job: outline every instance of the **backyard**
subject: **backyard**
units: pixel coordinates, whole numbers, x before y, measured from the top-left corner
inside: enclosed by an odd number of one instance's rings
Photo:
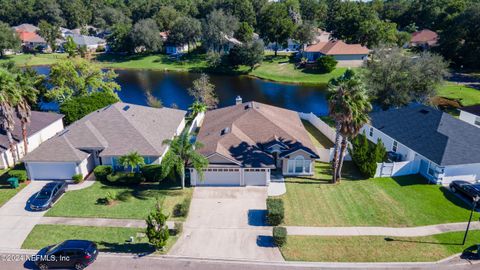
[[[330,165],[325,163],[317,163],[315,169],[315,177],[286,178],[287,193],[282,196],[285,203],[285,225],[312,226],[379,226],[404,227],[467,221],[470,213],[470,207],[455,195],[444,187],[427,183],[425,179],[419,176],[408,176],[388,178],[363,179],[358,173],[355,166],[348,161],[344,166],[344,178],[338,185],[327,184],[331,177],[330,172]],[[473,219],[478,219],[477,213]]]
[[[461,253],[466,248],[478,243],[478,239],[480,236],[480,231],[470,231],[468,240],[465,245],[461,245],[464,232],[459,232],[445,233],[431,236],[406,238],[401,237],[363,236],[348,237],[328,236],[288,236],[287,244],[281,248],[282,254],[286,260],[295,261],[354,262],[406,262],[437,261],[457,253]]]
[[[67,192],[46,214],[46,216],[67,217],[89,217],[112,218],[139,219],[144,219],[154,209],[157,199],[161,203],[166,214],[170,214],[171,220],[180,219],[184,218],[173,218],[171,214],[174,206],[186,200],[190,200],[192,195],[192,188],[182,189],[166,180],[160,183],[145,183],[135,186],[110,186],[97,181],[93,186],[80,190]],[[101,204],[98,200],[107,196],[108,194],[119,199],[110,205]]]

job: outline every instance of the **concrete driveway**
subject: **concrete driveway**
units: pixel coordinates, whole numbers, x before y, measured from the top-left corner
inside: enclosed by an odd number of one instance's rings
[[[0,208],[0,248],[20,248],[22,244],[35,225],[38,223],[46,211],[38,212],[33,212],[26,210],[26,203],[30,197],[40,190],[48,181],[32,181],[32,182],[7,202]]]
[[[281,253],[273,244],[271,235],[271,227],[266,226],[264,218],[266,207],[267,187],[235,187],[231,188],[219,187],[197,187],[194,191],[188,218],[184,226],[184,232],[170,252],[171,255],[205,258],[240,259],[271,261],[284,261]]]

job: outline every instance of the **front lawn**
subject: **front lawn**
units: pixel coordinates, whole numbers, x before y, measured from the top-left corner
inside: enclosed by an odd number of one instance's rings
[[[47,246],[62,242],[69,239],[77,239],[88,240],[96,242],[100,251],[109,252],[148,253],[154,252],[154,248],[148,243],[148,238],[138,235],[144,233],[144,230],[135,228],[101,227],[61,225],[36,225],[22,245],[23,249],[40,249]],[[165,251],[160,253],[165,253],[171,248],[178,238],[177,236],[170,236]],[[135,237],[133,243],[128,242],[131,236]]]
[[[447,257],[461,252],[465,249],[477,243],[480,236],[480,231],[470,231],[466,245],[462,246],[463,232],[454,232],[424,237],[417,237],[407,238],[401,237],[363,236],[348,237],[326,236],[288,236],[287,244],[281,248],[282,254],[286,260],[295,261],[317,261],[340,262],[414,262],[437,261]]]
[[[64,59],[68,56],[65,54],[61,54],[57,53],[51,54],[43,54],[24,54],[5,56],[4,58],[0,58],[0,64],[10,61],[14,62],[20,66],[32,66],[51,65],[55,63],[60,59]]]
[[[58,203],[46,213],[46,216],[69,217],[89,217],[112,218],[144,219],[154,209],[157,198],[162,204],[165,211],[171,213],[175,205],[192,196],[192,188],[181,189],[177,186],[165,181],[160,184],[156,183],[144,183],[136,186],[128,187],[121,186],[119,187],[106,185],[100,182],[96,182],[93,186],[80,190],[67,192]],[[106,197],[107,193],[114,194],[122,194],[126,201],[117,201],[110,205],[99,204],[97,199]]]
[[[475,89],[464,85],[448,82],[448,83],[438,89],[438,96],[459,101],[462,106],[468,106],[473,105],[480,104],[480,90]]]
[[[334,185],[327,183],[330,179],[330,164],[316,163],[316,176],[311,178],[306,177],[286,178],[287,193],[281,197],[285,200],[285,225],[312,226],[382,226],[399,227],[416,226],[455,222],[464,222],[468,220],[470,207],[455,195],[442,186],[428,184],[421,176],[407,176],[391,178],[381,178],[362,180],[353,164],[346,162],[344,179],[340,184]],[[474,219],[479,219],[476,213]]]

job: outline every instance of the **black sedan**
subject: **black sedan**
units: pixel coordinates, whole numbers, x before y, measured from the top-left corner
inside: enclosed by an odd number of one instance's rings
[[[469,182],[463,181],[452,181],[449,186],[451,191],[460,193],[466,196],[473,201],[473,200],[476,196],[480,197],[480,184],[473,184]]]
[[[54,182],[46,184],[29,202],[31,210],[38,210],[40,211],[45,210],[51,207],[55,201],[59,199],[62,194],[66,191],[67,183],[63,182]]]
[[[97,245],[93,242],[85,240],[67,240],[62,243],[44,248],[37,254],[31,257],[31,260],[42,270],[50,269],[51,268],[74,269],[79,270],[83,269],[94,262],[97,257],[98,253]]]

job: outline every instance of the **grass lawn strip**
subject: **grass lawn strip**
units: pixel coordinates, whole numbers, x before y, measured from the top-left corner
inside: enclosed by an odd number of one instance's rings
[[[88,240],[96,242],[100,251],[107,252],[149,253],[154,251],[153,247],[148,242],[147,237],[138,237],[138,233],[144,233],[144,230],[135,228],[101,227],[91,227],[62,225],[36,225],[22,245],[22,249],[39,249],[70,239],[77,239]],[[162,254],[166,253],[171,248],[178,238],[177,236],[170,236],[164,251],[156,253]],[[127,242],[132,235],[135,239],[133,243]]]
[[[462,106],[468,106],[473,105],[480,104],[480,90],[479,90],[463,85],[450,82],[443,86],[438,89],[438,95],[446,98],[451,99],[458,100]]]
[[[100,182],[96,182],[93,186],[80,190],[67,192],[46,214],[45,216],[58,217],[87,217],[110,218],[143,219],[154,209],[157,198],[161,202],[166,213],[171,214],[175,205],[182,202],[186,198],[191,198],[193,189],[191,188],[182,189],[167,182],[157,183],[147,183],[131,187],[120,187],[105,185]],[[118,201],[112,205],[104,205],[96,203],[98,199],[106,196],[108,192],[115,194],[126,194],[128,199],[125,201]],[[181,220],[185,218],[173,218],[171,215],[170,220]]]
[[[302,122],[305,128],[308,132],[311,139],[315,147],[326,149],[330,149],[334,144],[327,137],[308,121],[306,120],[302,120]]]
[[[466,245],[462,246],[461,244],[464,232],[454,232],[422,237],[392,237],[388,238],[377,236],[288,236],[287,244],[281,248],[281,252],[286,260],[295,261],[317,261],[340,262],[418,262],[437,261],[447,257],[461,252],[465,249],[477,243],[480,236],[480,231],[470,231]]]
[[[430,184],[423,178],[419,176],[407,176],[392,178],[380,178],[360,180],[353,163],[346,162],[344,169],[347,176],[340,184],[335,185],[327,184],[330,179],[330,164],[317,163],[315,169],[316,173],[315,177],[286,178],[287,193],[281,197],[285,200],[285,225],[294,226],[371,226],[408,227],[457,222],[463,222],[468,219],[471,207],[444,187]],[[475,214],[474,219],[478,219],[478,214]]]

